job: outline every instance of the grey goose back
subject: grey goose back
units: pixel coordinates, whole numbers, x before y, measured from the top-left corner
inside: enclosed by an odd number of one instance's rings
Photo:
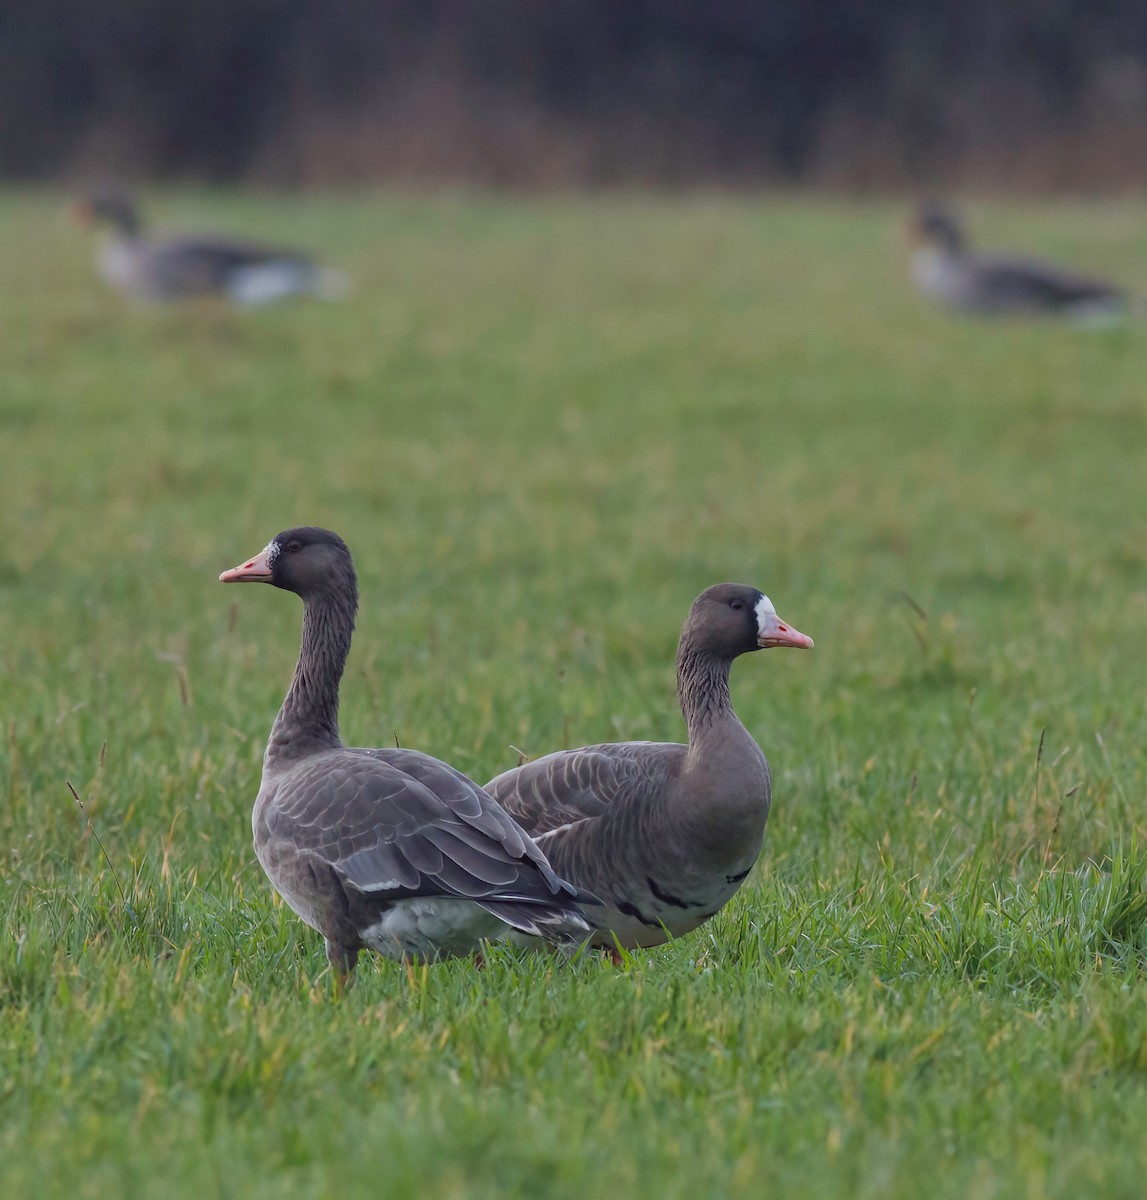
[[[326,530],[305,526],[280,533],[258,555],[219,576],[222,582],[262,582],[297,593],[304,602],[302,642],[294,677],[271,730],[252,818],[255,850],[263,869],[290,909],[325,938],[328,958],[340,980],[353,970],[361,948],[370,948],[389,958],[430,960],[470,954],[511,928],[556,944],[580,945],[590,930],[578,907],[576,889],[559,878],[529,836],[481,787],[446,763],[409,749],[344,747],[339,737],[339,690],[357,611],[357,583],[350,553],[341,538]]]
[[[914,213],[910,232],[916,244],[911,263],[913,282],[920,293],[951,308],[982,315],[1045,316],[1063,317],[1083,323],[1105,323],[1126,313],[1128,301],[1124,292],[1110,283],[1076,275],[1042,262],[1014,257],[974,254],[969,248],[963,227],[954,214],[938,204],[921,204]]]
[[[812,648],[813,640],[781,621],[768,597],[753,587],[726,583],[707,588],[692,604],[677,650],[677,689],[688,732],[688,744],[639,742],[601,744],[547,755],[499,775],[485,787],[536,840],[560,875],[599,898],[582,906],[594,929],[592,944],[606,949],[648,947],[693,930],[720,910],[736,893],[759,856],[770,806],[772,777],[764,754],[733,710],[729,688],[730,666],[739,655],[770,647]]]
[[[257,307],[295,296],[338,297],[346,287],[342,274],[319,266],[305,253],[250,241],[211,235],[177,235],[149,236],[144,232],[136,207],[128,197],[109,191],[89,194],[73,207],[77,221],[104,225],[105,237],[97,247],[96,268],[106,283],[129,297],[146,302],[163,303],[203,297],[219,297],[239,306]]]

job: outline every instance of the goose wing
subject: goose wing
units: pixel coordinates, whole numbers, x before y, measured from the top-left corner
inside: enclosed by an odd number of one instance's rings
[[[983,291],[1002,307],[1065,307],[1090,303],[1115,303],[1123,301],[1124,296],[1121,290],[1103,281],[1073,274],[1041,262],[1011,257],[981,257],[975,262],[978,281]]]
[[[517,824],[472,781],[446,764],[412,751],[347,750],[333,760],[323,757],[299,766],[278,788],[264,815],[269,836],[301,852],[319,855],[354,889],[389,899],[449,896],[486,901],[565,902],[577,891],[556,876],[543,854]]]
[[[225,290],[238,274],[262,267],[275,267],[304,276],[314,271],[311,260],[305,255],[295,251],[222,237],[176,236],[148,242],[145,253],[145,266],[151,286],[164,293],[173,295]]]
[[[684,745],[644,742],[610,743],[554,753],[502,773],[487,784],[486,789],[533,837],[537,838],[607,814],[635,797],[658,793],[687,749]]]

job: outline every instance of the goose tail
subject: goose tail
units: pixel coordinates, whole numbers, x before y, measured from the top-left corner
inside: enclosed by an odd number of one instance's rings
[[[484,899],[477,901],[482,908],[511,927],[514,931],[559,947],[573,949],[588,939],[594,929],[575,902],[563,896],[544,901],[526,899]]]

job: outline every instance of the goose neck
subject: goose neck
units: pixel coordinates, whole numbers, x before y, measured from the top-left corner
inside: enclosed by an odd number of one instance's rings
[[[338,722],[340,684],[349,652],[354,624],[355,608],[354,601],[324,594],[305,601],[301,649],[291,684],[275,722],[267,750],[267,759],[297,758],[315,750],[341,746]]]
[[[677,655],[677,688],[682,711],[686,721],[691,745],[704,738],[708,731],[733,715],[729,685],[730,659],[702,649],[687,634],[682,636]]]

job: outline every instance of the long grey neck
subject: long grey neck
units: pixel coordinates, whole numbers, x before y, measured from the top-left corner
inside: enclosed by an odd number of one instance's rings
[[[704,739],[708,731],[729,718],[736,720],[733,712],[729,688],[729,676],[731,661],[701,649],[686,631],[682,636],[677,653],[677,689],[682,711],[686,721],[691,746]]]
[[[266,758],[268,763],[281,758],[297,758],[318,749],[341,746],[338,726],[339,686],[349,652],[354,625],[355,606],[353,601],[325,595],[308,599],[305,603],[301,649],[292,682],[271,731]]]
[[[689,731],[689,745],[675,783],[666,790],[665,801],[682,825],[696,860],[728,873],[742,874],[758,855],[769,808],[770,790],[768,767],[761,750],[733,710],[728,683],[731,659],[708,653],[691,642],[686,631],[678,648],[678,692]]]

